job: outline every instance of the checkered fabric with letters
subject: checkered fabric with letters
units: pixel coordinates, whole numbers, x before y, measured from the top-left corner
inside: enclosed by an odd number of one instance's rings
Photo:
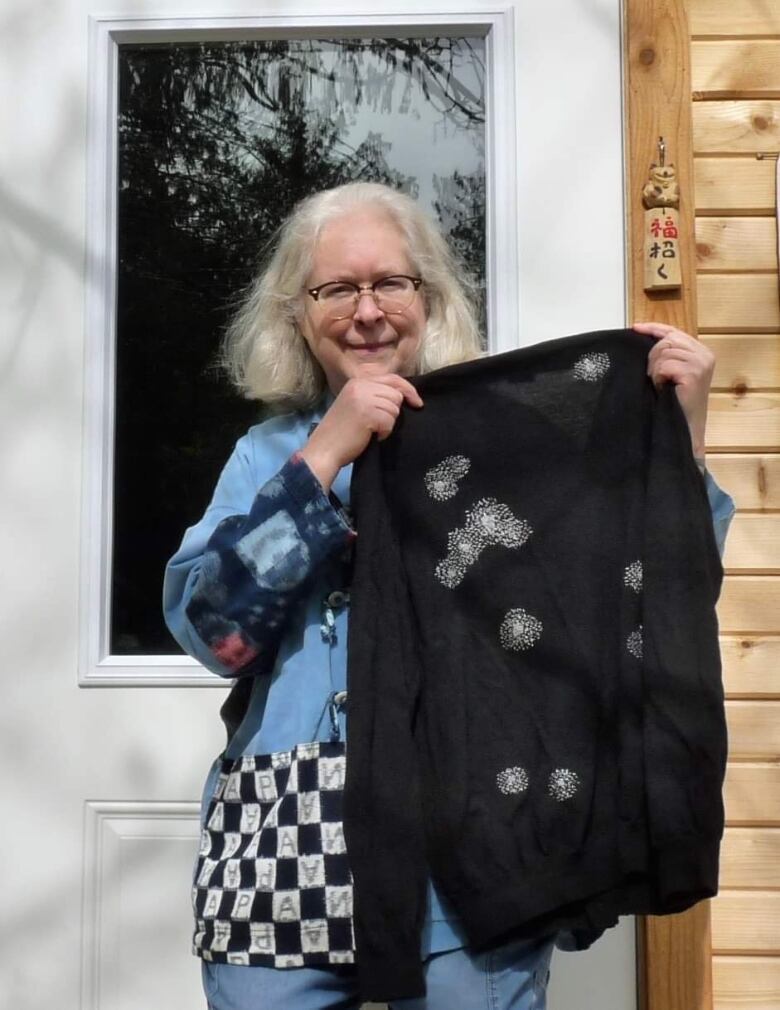
[[[347,859],[342,822],[342,808],[345,767],[345,742],[314,742],[297,745],[293,750],[224,760],[207,810],[195,874],[193,899],[196,921],[193,952],[209,961],[282,968],[354,962],[353,905],[352,877]]]

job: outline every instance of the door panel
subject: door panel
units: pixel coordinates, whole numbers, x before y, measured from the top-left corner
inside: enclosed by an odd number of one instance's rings
[[[189,876],[197,842],[197,802],[207,769],[224,743],[218,712],[226,688],[174,663],[145,675],[141,664],[79,679],[79,654],[91,656],[89,619],[104,620],[96,609],[79,620],[81,549],[84,538],[102,534],[104,488],[82,481],[82,467],[106,463],[82,420],[93,408],[93,370],[104,366],[86,348],[96,281],[105,270],[114,237],[90,230],[95,165],[87,172],[89,21],[103,10],[91,0],[32,5],[6,0],[0,37],[0,71],[6,95],[21,96],[6,106],[0,207],[4,241],[0,243],[3,387],[0,403],[5,600],[4,671],[8,699],[0,711],[1,782],[4,799],[2,993],[4,1005],[20,1010],[52,1006],[112,1010],[159,1006],[180,1010],[202,1005],[197,962],[190,954]],[[619,0],[559,0],[545,6],[517,2],[506,6],[507,31],[491,57],[509,65],[514,115],[494,124],[504,162],[516,164],[512,205],[493,208],[489,234],[489,265],[497,291],[494,351],[588,329],[623,325],[625,317],[620,14]],[[585,954],[555,954],[549,1010],[630,1010],[635,1006],[633,920],[627,920]],[[215,6],[202,0],[167,0],[151,7],[141,0],[119,0],[110,7],[114,18],[213,16]],[[480,20],[473,3],[430,0],[424,10],[398,2],[381,8],[387,23],[410,23],[416,17]],[[86,583],[92,608],[104,600],[110,551]],[[331,16],[332,4],[283,4],[287,19]],[[279,23],[281,5],[253,6],[254,22]],[[371,8],[353,5],[352,25]],[[98,170],[111,177],[110,158]]]

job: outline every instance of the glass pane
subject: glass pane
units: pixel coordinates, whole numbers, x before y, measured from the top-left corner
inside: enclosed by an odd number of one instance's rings
[[[262,406],[241,400],[218,373],[215,362],[222,331],[237,293],[248,283],[274,231],[299,198],[352,179],[382,181],[414,195],[438,217],[458,252],[484,287],[485,268],[484,91],[485,44],[482,38],[341,39],[337,40],[270,40],[242,43],[123,45],[119,48],[118,282],[114,548],[112,583],[111,649],[114,654],[165,654],[181,652],[167,632],[160,613],[162,573],[185,528],[201,516],[221,468],[237,438],[262,416]]]

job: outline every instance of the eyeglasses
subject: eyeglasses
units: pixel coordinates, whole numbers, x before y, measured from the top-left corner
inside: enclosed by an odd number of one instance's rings
[[[393,275],[378,279],[372,284],[359,285],[346,281],[328,282],[308,290],[308,294],[319,303],[332,319],[343,319],[353,315],[363,294],[371,294],[378,308],[383,312],[388,314],[401,313],[412,304],[416,293],[422,283],[422,279],[405,275]]]

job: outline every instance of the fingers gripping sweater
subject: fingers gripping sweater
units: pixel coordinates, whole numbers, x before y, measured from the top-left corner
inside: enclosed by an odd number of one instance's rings
[[[584,949],[622,914],[678,912],[716,893],[726,736],[715,606],[723,576],[703,479],[693,459],[689,431],[672,383],[655,390],[646,372],[651,339],[628,330],[574,336],[444,369],[413,380],[426,405],[416,412],[405,408],[391,438],[372,444],[355,465],[351,495],[358,526],[348,653],[349,724],[344,827],[355,886],[355,934],[363,997],[380,1000],[421,995],[425,990],[418,952],[427,871],[450,900],[476,948],[513,936],[558,934]]]

